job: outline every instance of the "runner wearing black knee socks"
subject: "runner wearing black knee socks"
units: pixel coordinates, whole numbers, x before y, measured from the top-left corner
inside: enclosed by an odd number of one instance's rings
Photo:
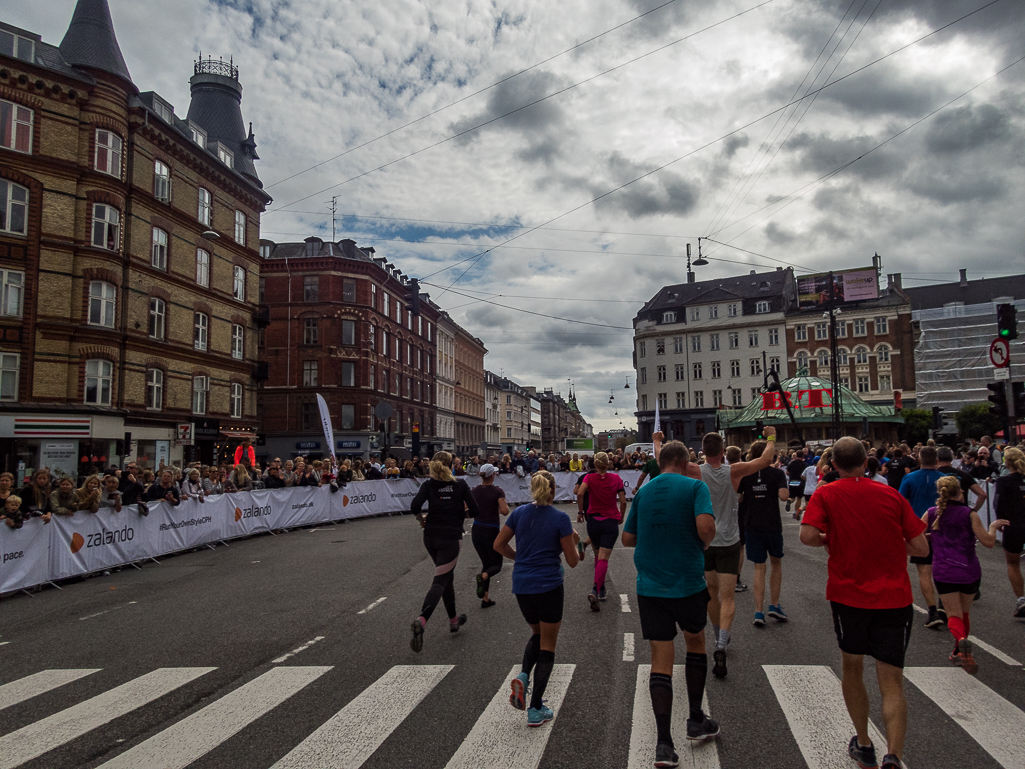
[[[507,516],[510,511],[502,488],[493,483],[499,469],[489,463],[480,467],[479,472],[482,483],[471,490],[479,511],[474,520],[471,531],[473,545],[481,560],[483,570],[476,576],[477,588],[477,595],[481,600],[481,608],[487,608],[495,604],[489,594],[490,580],[501,571],[503,564],[503,556],[494,549],[494,543],[500,529],[500,516]]]
[[[478,513],[477,505],[465,481],[453,477],[451,470],[452,456],[446,452],[437,452],[430,463],[430,478],[422,484],[411,504],[411,510],[424,530],[423,538],[424,544],[436,567],[431,587],[426,594],[420,614],[411,624],[412,636],[410,646],[415,653],[422,650],[424,629],[439,601],[443,602],[449,617],[450,631],[457,632],[467,619],[466,615],[456,615],[454,587],[454,571],[460,550],[463,533],[463,520],[467,517],[475,517]],[[429,506],[426,516],[421,512],[425,502]]]

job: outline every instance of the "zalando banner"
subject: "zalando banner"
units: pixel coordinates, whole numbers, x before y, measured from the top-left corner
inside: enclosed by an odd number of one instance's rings
[[[37,517],[26,520],[20,529],[13,529],[0,523],[0,547],[2,551],[0,558],[0,594],[45,582],[49,577],[50,526]]]

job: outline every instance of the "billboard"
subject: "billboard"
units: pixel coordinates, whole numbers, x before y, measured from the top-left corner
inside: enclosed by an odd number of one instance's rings
[[[878,299],[878,276],[875,267],[869,267],[850,270],[832,272],[834,294],[838,303],[847,303]],[[830,301],[830,272],[797,277],[799,304],[800,309],[811,308]]]

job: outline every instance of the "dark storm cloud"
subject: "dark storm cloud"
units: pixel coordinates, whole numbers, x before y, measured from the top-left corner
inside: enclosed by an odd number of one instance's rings
[[[993,169],[984,170],[960,169],[955,170],[935,169],[931,166],[927,166],[909,178],[908,188],[920,196],[945,205],[971,203],[989,203],[1004,197],[1008,190],[1008,184],[1003,177],[995,173]]]
[[[858,158],[863,157],[843,173],[847,175],[855,175],[864,179],[897,178],[908,162],[907,155],[889,146],[865,156],[866,152],[876,146],[887,137],[859,136],[833,136],[822,133],[813,134],[803,132],[792,135],[783,152],[795,158],[797,170],[810,172],[816,177],[829,173]]]
[[[969,105],[937,115],[931,123],[925,135],[925,147],[931,152],[939,154],[953,154],[982,148],[993,143],[1002,143],[1013,134],[1011,122],[1006,112],[992,104]]]
[[[700,183],[688,179],[671,169],[666,169],[643,179],[599,200],[596,205],[599,212],[624,214],[634,219],[660,215],[684,215],[696,208],[699,198]],[[607,181],[600,184],[590,183],[590,191],[596,196],[645,174],[650,168],[630,160],[617,152],[608,156],[606,167]]]
[[[749,136],[745,133],[740,133],[729,136],[722,144],[722,148],[720,152],[721,156],[727,159],[732,159],[739,149],[747,147],[750,142]]]

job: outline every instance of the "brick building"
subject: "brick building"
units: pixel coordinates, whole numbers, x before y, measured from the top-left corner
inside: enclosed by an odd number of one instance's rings
[[[485,410],[485,391],[484,358],[488,351],[481,340],[473,336],[463,328],[450,321],[455,330],[454,346],[455,368],[454,406],[455,418],[455,441],[457,454],[471,453],[476,454],[485,440],[486,415]]]
[[[188,118],[178,118],[172,105],[154,92],[139,93],[120,52],[106,0],[80,0],[60,47],[47,44],[38,35],[0,23],[0,249],[0,281],[4,286],[0,321],[0,469],[24,472],[43,465],[70,476],[131,456],[148,465],[197,457],[209,462],[228,436],[253,435],[257,424],[254,385],[259,216],[270,201],[255,173],[256,141],[243,128],[238,70],[229,63],[207,60],[195,64]],[[175,442],[178,424],[204,427],[195,447]]]
[[[394,445],[401,446],[411,438],[413,423],[419,423],[423,441],[431,440],[435,430],[435,402],[436,327],[441,313],[423,294],[417,316],[411,310],[411,282],[371,248],[360,248],[350,238],[334,243],[312,236],[302,242],[277,244],[265,239],[259,243],[263,259],[259,297],[271,321],[259,339],[259,352],[269,377],[258,393],[266,455],[319,457],[331,455],[322,432],[316,394],[324,396],[331,416],[338,456],[366,457],[379,450],[379,423],[374,412],[378,403],[387,402],[393,410],[385,428],[394,434]]]

